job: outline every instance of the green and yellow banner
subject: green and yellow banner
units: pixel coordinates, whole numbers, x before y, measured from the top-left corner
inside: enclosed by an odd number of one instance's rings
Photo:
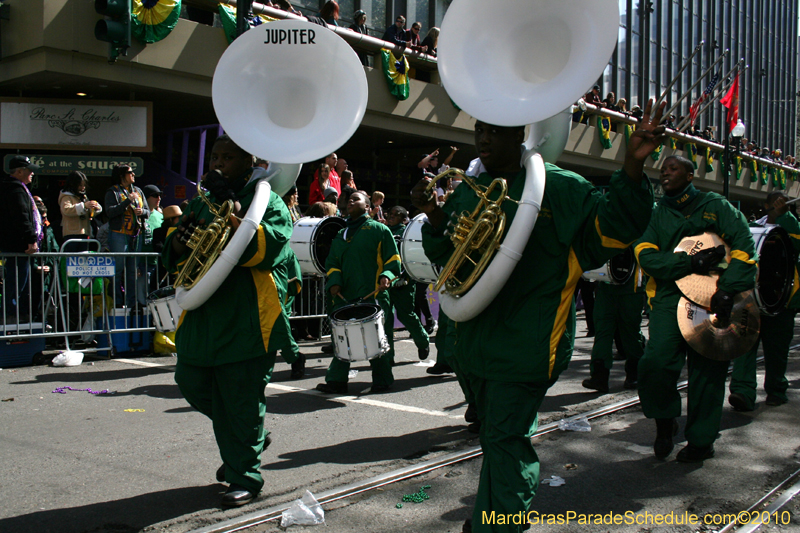
[[[709,147],[705,147],[705,172],[709,173],[714,171],[714,153]]]
[[[218,7],[220,18],[224,32],[229,44],[233,42],[237,36],[236,17],[236,8],[221,3]],[[278,20],[259,14],[247,18],[250,28],[255,27],[265,23]]]
[[[181,10],[181,0],[131,0],[131,30],[133,35],[144,43],[152,43],[160,41],[169,35],[177,23]]]
[[[687,153],[688,157],[692,162],[696,170],[698,168],[697,161],[697,148],[695,144],[689,143],[685,143],[685,150]]]
[[[610,119],[597,115],[597,127],[600,141],[604,149],[608,149],[612,147],[612,143],[610,139],[611,123]]]
[[[390,93],[401,101],[406,100],[409,96],[409,78],[407,74],[409,68],[409,64],[404,54],[400,59],[396,59],[391,51],[384,48],[381,53],[383,71],[389,87]]]

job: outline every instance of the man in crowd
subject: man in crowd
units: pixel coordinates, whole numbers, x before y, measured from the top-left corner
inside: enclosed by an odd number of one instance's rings
[[[9,175],[0,182],[0,252],[32,254],[37,252],[43,236],[42,220],[28,186],[40,167],[32,163],[28,157],[14,156],[9,163]],[[6,257],[3,271],[3,279],[4,283],[2,304],[5,317],[9,323],[26,322],[30,319],[29,290],[28,280],[30,267],[29,257]]]
[[[624,167],[612,176],[609,193],[604,196],[582,177],[549,164],[545,165],[547,175],[541,209],[532,233],[510,277],[491,303],[473,319],[457,323],[455,354],[474,393],[480,429],[483,464],[472,520],[464,526],[465,531],[521,531],[524,525],[485,524],[484,519],[494,513],[508,516],[529,511],[538,485],[539,462],[530,440],[538,425],[537,412],[547,391],[569,363],[575,331],[574,288],[583,271],[599,266],[639,237],[649,222],[653,199],[652,189],[643,172],[644,161],[662,141],[663,127],[659,126],[664,107],[663,103],[650,120],[651,104],[647,107],[647,117],[628,142]],[[486,186],[498,177],[508,182],[508,196],[519,201],[528,175],[520,161],[524,136],[524,127],[500,127],[476,121],[475,142],[483,170],[476,179],[478,186]],[[446,231],[452,228],[454,217],[465,211],[471,212],[480,200],[471,187],[458,187],[442,208],[425,191],[426,179],[412,189],[412,203],[428,216],[429,223],[423,227],[423,246],[429,259],[443,266],[454,252],[454,245]],[[516,202],[503,202],[509,228],[517,211]]]
[[[637,259],[643,270],[651,277],[647,288],[650,310],[649,341],[639,365],[639,395],[645,416],[656,420],[655,456],[664,460],[674,448],[673,437],[678,431],[677,417],[681,414],[681,396],[676,387],[684,364],[688,361],[688,402],[685,435],[688,443],[675,458],[680,462],[700,462],[715,455],[713,444],[719,433],[728,362],[709,359],[699,354],[687,344],[678,327],[677,306],[682,295],[675,281],[691,274],[707,274],[725,258],[725,248],[720,246],[699,251],[692,255],[673,252],[683,238],[709,232],[718,235],[731,247],[731,260],[720,276],[710,306],[711,312],[721,321],[730,320],[735,294],[754,288],[756,271],[753,241],[744,216],[722,196],[711,192],[700,192],[693,186],[694,166],[687,158],[671,156],[664,160],[661,171],[661,182],[664,192],[645,233],[635,247]]]

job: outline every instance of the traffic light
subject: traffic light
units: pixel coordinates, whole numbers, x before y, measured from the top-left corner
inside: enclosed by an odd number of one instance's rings
[[[109,43],[109,61],[113,63],[120,53],[127,56],[127,50],[131,44],[131,0],[95,0],[95,10],[106,17],[102,20],[98,21],[95,27],[95,37],[99,40]]]

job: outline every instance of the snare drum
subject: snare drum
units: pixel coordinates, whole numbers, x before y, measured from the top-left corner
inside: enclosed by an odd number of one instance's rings
[[[301,266],[302,274],[325,275],[325,263],[334,239],[341,229],[346,228],[346,223],[343,218],[332,216],[322,218],[304,217],[295,222],[292,235],[289,243]]]
[[[401,260],[403,267],[411,279],[415,281],[428,284],[437,282],[441,268],[430,262],[424,252],[422,245],[422,227],[427,221],[427,214],[421,213],[412,219],[405,229],[399,248]]]
[[[174,287],[166,287],[155,291],[148,296],[147,304],[156,330],[160,332],[169,332],[176,331],[183,309],[177,304]]]
[[[583,278],[592,281],[601,281],[617,285],[622,285],[628,282],[634,274],[636,270],[636,262],[634,253],[632,248],[628,247],[622,252],[614,257],[601,267],[583,273]]]
[[[788,231],[777,225],[769,225],[762,227],[751,227],[750,230],[754,240],[756,252],[759,258],[758,267],[758,275],[754,293],[759,307],[762,313],[771,316],[775,316],[784,309],[791,295],[793,285],[794,269],[797,258]]]
[[[379,305],[373,304],[360,303],[345,306],[333,312],[330,319],[334,346],[334,353],[337,358],[345,362],[366,361],[379,357],[389,351],[389,346],[386,334],[384,330],[384,313]]]

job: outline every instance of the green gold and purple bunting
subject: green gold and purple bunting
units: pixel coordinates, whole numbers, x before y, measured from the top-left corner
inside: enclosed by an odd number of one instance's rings
[[[697,148],[695,144],[689,143],[684,144],[688,157],[693,163],[695,169],[699,168],[698,167],[696,159],[697,157]]]
[[[181,9],[181,0],[131,0],[131,30],[134,36],[144,43],[152,43],[160,41],[169,35],[177,23]]]
[[[610,119],[597,115],[597,127],[600,141],[604,149],[608,149],[612,147],[612,143],[610,139],[611,124]]]
[[[758,163],[754,160],[749,160],[748,164],[748,168],[750,172],[750,178],[751,182],[757,182],[759,175]]]
[[[624,127],[624,136],[626,145],[626,147],[628,143],[630,138],[635,130],[635,125],[625,124]]]
[[[650,155],[651,157],[654,161],[658,161],[663,151],[664,145],[662,144],[657,147]]]
[[[784,170],[785,169],[779,168],[777,170],[779,185],[780,183],[780,189],[785,191],[786,187],[786,174]]]
[[[741,179],[742,167],[742,158],[740,157],[736,157],[736,179],[737,181]]]
[[[705,147],[705,172],[709,173],[714,171],[714,166],[713,151],[709,147]]]
[[[404,55],[400,59],[396,59],[392,52],[387,49],[382,49],[381,54],[383,71],[389,87],[390,93],[401,101],[406,100],[409,96],[409,79],[407,73],[409,69],[409,63]]]

